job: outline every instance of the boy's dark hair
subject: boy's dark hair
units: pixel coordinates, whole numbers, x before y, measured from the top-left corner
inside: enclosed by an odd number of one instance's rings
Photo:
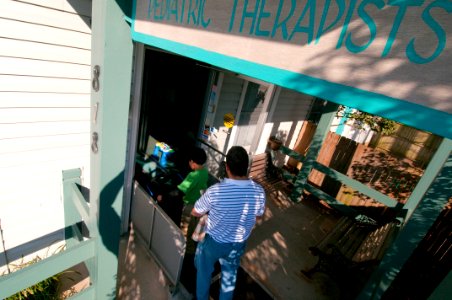
[[[193,147],[195,148],[192,148],[189,154],[189,160],[192,160],[196,163],[200,165],[202,165],[206,162],[207,158],[207,157],[206,153],[204,149],[197,147]]]
[[[239,146],[234,146],[229,149],[229,150],[226,156],[226,163],[231,173],[236,176],[246,176],[248,171],[249,159],[249,157],[247,152],[243,147]]]

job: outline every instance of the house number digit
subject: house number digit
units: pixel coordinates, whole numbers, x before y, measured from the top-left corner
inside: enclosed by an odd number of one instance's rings
[[[93,72],[92,87],[94,91],[98,92],[100,87],[99,85],[100,67],[99,65],[96,65],[93,70]]]
[[[98,138],[98,134],[97,132],[93,132],[92,137],[92,141],[91,148],[92,152],[96,154],[98,151],[98,144],[97,146]]]

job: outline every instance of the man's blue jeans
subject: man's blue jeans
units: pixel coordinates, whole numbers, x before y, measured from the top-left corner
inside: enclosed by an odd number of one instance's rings
[[[240,264],[240,259],[244,252],[246,243],[219,243],[212,239],[207,233],[204,240],[198,244],[195,256],[195,265],[197,269],[196,295],[198,300],[208,300],[212,273],[214,269],[214,264],[219,260],[221,267],[221,286],[219,300],[225,300],[232,299],[235,287],[237,274],[237,270]]]

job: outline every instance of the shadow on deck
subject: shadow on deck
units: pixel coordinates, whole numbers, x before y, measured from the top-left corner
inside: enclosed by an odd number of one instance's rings
[[[257,225],[248,241],[247,250],[242,260],[242,268],[263,287],[272,298],[277,299],[339,299],[339,290],[335,283],[325,275],[318,273],[310,280],[302,276],[300,270],[313,266],[316,262],[316,258],[311,255],[308,250],[309,246],[315,245],[328,232],[333,228],[339,217],[335,212],[306,197],[301,203],[295,203],[288,198],[289,191],[279,189],[267,194],[267,208],[263,220]]]
[[[327,276],[320,273],[315,275],[312,280],[308,280],[302,276],[300,270],[314,265],[317,259],[308,252],[308,247],[314,245],[330,231],[340,217],[331,210],[324,207],[317,202],[307,199],[299,203],[292,202],[288,196],[289,191],[280,189],[267,193],[266,212],[261,222],[257,224],[247,244],[247,249],[242,259],[234,299],[339,299],[339,291],[336,285]],[[193,254],[186,254],[180,280],[183,287],[183,292],[185,299],[191,299],[190,296],[195,293],[195,283],[196,271],[193,265]],[[217,299],[219,284],[218,280],[212,284],[211,295],[212,299]],[[120,299],[133,299],[126,297]],[[145,276],[152,276],[150,273]]]
[[[336,284],[325,275],[318,273],[310,280],[302,276],[300,270],[313,266],[316,262],[316,258],[309,253],[308,247],[314,245],[332,229],[339,218],[333,211],[308,198],[299,203],[292,202],[288,196],[288,191],[280,190],[275,190],[267,194],[266,212],[263,219],[255,228],[247,244],[247,249],[242,259],[234,299],[257,299],[261,300],[270,299],[340,299],[340,292]],[[136,235],[132,226],[129,235],[123,238],[120,245],[118,279],[118,299],[182,299],[194,299],[196,271],[193,265],[193,254],[186,254],[180,280],[181,286],[176,289],[171,289],[164,273],[146,248],[143,241]],[[219,279],[212,283],[211,294],[211,299],[218,299]]]

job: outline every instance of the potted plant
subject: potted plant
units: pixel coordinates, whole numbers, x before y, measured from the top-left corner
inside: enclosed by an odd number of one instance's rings
[[[283,142],[275,136],[271,136],[268,140],[268,144],[271,149],[275,151],[278,150],[281,146]]]

